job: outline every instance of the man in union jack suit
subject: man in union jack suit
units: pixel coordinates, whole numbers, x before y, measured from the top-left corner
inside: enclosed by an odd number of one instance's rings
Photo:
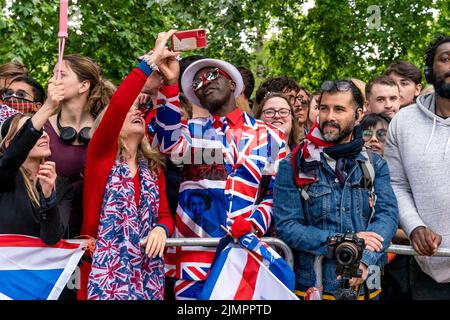
[[[243,91],[243,80],[238,70],[228,62],[214,59],[204,59],[192,63],[182,75],[181,84],[184,93],[191,102],[210,111],[210,117],[192,119],[186,124],[181,123],[177,87],[159,94],[156,116],[156,142],[163,153],[169,155],[174,163],[181,167],[181,183],[173,237],[195,237],[200,238],[223,237],[225,232],[220,225],[227,226],[234,237],[238,238],[250,232],[263,236],[271,226],[273,199],[272,191],[278,164],[286,155],[283,132],[271,125],[255,119],[237,107],[235,99]],[[215,254],[215,247],[169,247],[166,257],[166,274],[176,278],[175,293],[177,299],[195,299],[202,288]],[[174,77],[178,76],[179,68],[174,64],[169,68]]]

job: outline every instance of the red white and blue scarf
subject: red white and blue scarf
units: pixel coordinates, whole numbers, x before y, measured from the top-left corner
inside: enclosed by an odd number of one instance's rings
[[[89,276],[88,291],[88,299],[99,300],[162,300],[164,296],[164,264],[161,258],[151,259],[141,251],[140,241],[145,238],[156,223],[159,202],[157,177],[150,172],[146,158],[140,156],[138,171],[140,182],[140,204],[136,207],[134,184],[129,167],[123,159],[116,160],[109,177],[103,200],[96,246],[93,256],[92,269]]]
[[[293,167],[295,183],[299,188],[317,182],[317,178],[320,167],[321,154],[325,153],[336,161],[335,173],[341,184],[343,184],[346,178],[346,172],[355,165],[355,158],[361,151],[364,145],[362,137],[362,131],[360,125],[356,125],[353,130],[351,142],[341,144],[334,144],[325,141],[319,128],[318,122],[316,120],[312,127],[305,137],[303,143],[298,146],[293,150],[291,158],[291,163]]]

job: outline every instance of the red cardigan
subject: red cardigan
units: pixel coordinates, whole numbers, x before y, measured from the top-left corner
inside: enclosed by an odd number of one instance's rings
[[[121,84],[111,99],[109,106],[98,128],[95,132],[89,144],[85,170],[83,194],[83,223],[81,231],[81,235],[86,235],[95,238],[97,237],[98,228],[101,208],[108,178],[115,161],[118,149],[118,138],[125,118],[131,106],[140,92],[147,78],[146,74],[138,68],[134,68],[131,72]],[[170,236],[174,228],[174,222],[169,209],[165,189],[166,186],[164,172],[161,170],[159,177],[159,197],[158,224],[163,224],[167,229]],[[86,291],[88,277],[90,270],[90,263],[83,263],[81,273],[81,287],[78,295],[79,299],[87,299]]]

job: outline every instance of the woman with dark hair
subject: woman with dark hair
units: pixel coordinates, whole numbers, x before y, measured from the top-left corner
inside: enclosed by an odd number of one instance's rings
[[[314,123],[317,119],[319,112],[319,104],[320,92],[315,92],[309,96],[308,103],[309,104],[308,111],[308,116],[306,124],[307,126],[307,132],[312,127]]]
[[[387,130],[390,122],[390,119],[381,114],[372,113],[365,115],[360,124],[362,129],[363,139],[366,147],[371,148],[374,152],[378,153],[382,156],[384,156],[384,151],[386,139]]]
[[[254,107],[254,115],[256,119],[260,119],[284,131],[286,139],[286,153],[289,154],[301,141],[303,137],[302,133],[297,121],[295,119],[293,109],[287,97],[280,93],[273,93],[269,92],[261,102]]]
[[[64,94],[64,88],[61,82],[49,83],[49,96],[44,104],[33,117],[21,114],[17,114],[6,119],[1,127],[0,162],[0,234],[20,234],[38,237],[46,244],[53,245],[63,237],[68,224],[72,198],[72,187],[67,180],[57,177],[54,162],[45,160],[51,155],[48,134],[42,129],[49,116],[55,113]]]

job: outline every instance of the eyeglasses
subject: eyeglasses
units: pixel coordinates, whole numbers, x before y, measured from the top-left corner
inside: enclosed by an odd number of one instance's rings
[[[387,129],[378,129],[375,133],[371,130],[369,129],[365,129],[367,130],[363,130],[362,137],[363,135],[363,140],[366,142],[370,141],[374,134],[375,134],[378,141],[383,142],[386,140]]]
[[[213,81],[215,80],[221,75],[231,80],[231,77],[219,68],[215,68],[205,73],[199,77],[199,79],[193,81],[192,87],[194,91],[195,92],[199,90],[204,84],[207,81]]]
[[[10,98],[15,98],[26,101],[33,102],[34,102],[34,98],[30,94],[23,90],[19,90],[15,92],[11,89],[7,89],[2,95],[2,99],[5,100],[12,99]]]
[[[351,89],[351,87],[352,83],[350,81],[346,80],[342,80],[332,81],[329,80],[324,82],[323,83],[321,86],[321,90],[324,91],[330,91],[334,88],[341,92],[345,92]]]
[[[269,109],[262,111],[262,114],[267,118],[272,118],[278,113],[280,117],[284,118],[290,115],[291,114],[291,110],[286,108],[284,108],[277,110],[273,109]]]

